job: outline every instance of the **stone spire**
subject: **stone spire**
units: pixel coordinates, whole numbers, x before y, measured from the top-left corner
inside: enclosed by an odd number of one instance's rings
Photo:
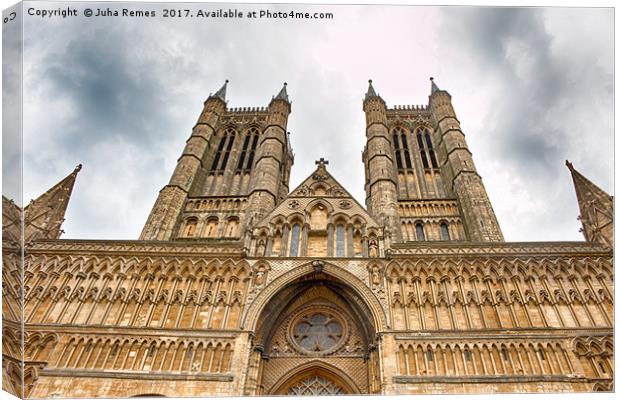
[[[433,77],[430,77],[431,85],[431,94],[436,93],[434,92],[440,91],[440,90],[435,83]]]
[[[585,237],[586,241],[602,243],[613,247],[613,197],[608,194],[580,173],[573,166],[567,159],[566,164],[571,174],[578,202],[580,213],[579,219],[583,226],[581,230]]]
[[[372,79],[369,79],[369,86],[367,92],[365,96],[365,99],[367,99],[371,97],[379,97],[375,91],[375,90],[372,84]]]
[[[279,93],[276,95],[274,99],[277,100],[283,100],[287,102],[290,102],[288,96],[286,88],[288,83],[284,82],[283,86]]]
[[[213,96],[218,98],[225,102],[226,100],[226,95],[227,85],[229,81],[230,80],[225,80],[225,82],[223,85]]]
[[[75,168],[73,172],[40,196],[29,203],[23,210],[24,244],[37,239],[58,239],[63,232],[61,226],[65,219],[65,215],[76,178],[78,173],[83,166],[80,164]],[[10,237],[18,243],[21,241],[21,221],[22,209],[11,200],[3,197],[3,216],[9,220],[3,222],[3,233],[6,237]]]

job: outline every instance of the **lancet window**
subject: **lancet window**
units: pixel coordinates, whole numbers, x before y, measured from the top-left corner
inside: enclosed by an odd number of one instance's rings
[[[425,235],[423,222],[418,222],[415,224],[416,238],[418,241],[422,241],[426,240]]]
[[[434,151],[430,134],[426,127],[422,127],[417,129],[416,134],[417,141],[423,166],[426,169],[430,169],[428,168],[438,169],[438,165],[435,153]]]
[[[393,142],[395,153],[395,157],[398,170],[408,169],[412,169],[411,156],[410,158],[409,148],[407,140],[407,136],[403,128],[398,127],[393,130]]]
[[[450,235],[449,231],[448,224],[444,222],[443,221],[440,225],[441,240],[445,240],[444,241],[450,240]]]
[[[239,172],[243,171],[246,172],[252,170],[256,148],[258,143],[258,139],[259,133],[258,129],[253,127],[254,128],[250,128],[245,136],[242,149],[237,165],[237,171]]]
[[[291,235],[290,256],[294,257],[298,255],[300,236],[301,231],[299,223],[295,223],[292,228],[291,233]]]
[[[344,257],[345,255],[345,226],[342,224],[338,224],[336,227],[336,256],[339,257]]]
[[[234,129],[228,128],[224,133],[224,134],[220,140],[216,153],[211,166],[210,172],[212,173],[220,171],[223,171],[226,167],[234,142],[236,133]]]

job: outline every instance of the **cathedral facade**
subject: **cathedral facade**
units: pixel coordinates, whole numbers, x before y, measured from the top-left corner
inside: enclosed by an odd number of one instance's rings
[[[585,242],[506,242],[453,108],[450,94],[432,82],[428,105],[387,107],[370,82],[362,105],[366,120],[366,145],[363,152],[366,204],[357,202],[328,170],[328,160],[318,159],[315,171],[296,188],[288,188],[294,158],[286,125],[292,108],[285,85],[266,107],[227,108],[226,85],[208,97],[168,184],[160,191],[138,241],[60,239],[62,222],[80,167],[23,209],[3,196],[3,389],[21,397],[243,396],[250,395],[578,392],[613,391],[613,199],[566,162],[575,184]]]

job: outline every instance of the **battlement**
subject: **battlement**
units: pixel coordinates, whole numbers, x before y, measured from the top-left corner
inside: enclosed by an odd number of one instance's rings
[[[234,107],[226,110],[227,112],[232,113],[265,113],[268,111],[267,107]]]
[[[391,108],[388,108],[388,111],[416,111],[425,112],[429,111],[429,107],[425,105],[395,105]]]

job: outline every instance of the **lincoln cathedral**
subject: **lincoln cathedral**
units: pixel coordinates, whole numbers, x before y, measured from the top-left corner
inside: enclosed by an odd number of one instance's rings
[[[365,204],[358,203],[330,172],[328,160],[317,159],[314,172],[296,187],[288,187],[294,156],[286,126],[292,108],[285,84],[266,106],[229,108],[226,99],[227,83],[207,98],[168,183],[161,189],[138,240],[93,240],[61,239],[61,227],[80,167],[23,208],[3,196],[3,338],[2,357],[3,389],[19,397],[247,396],[258,395],[495,393],[613,391],[613,199],[566,161],[575,190],[584,242],[506,242],[452,105],[451,95],[432,81],[427,105],[389,107],[370,82],[358,117],[366,119],[366,141],[358,171],[365,174]]]

